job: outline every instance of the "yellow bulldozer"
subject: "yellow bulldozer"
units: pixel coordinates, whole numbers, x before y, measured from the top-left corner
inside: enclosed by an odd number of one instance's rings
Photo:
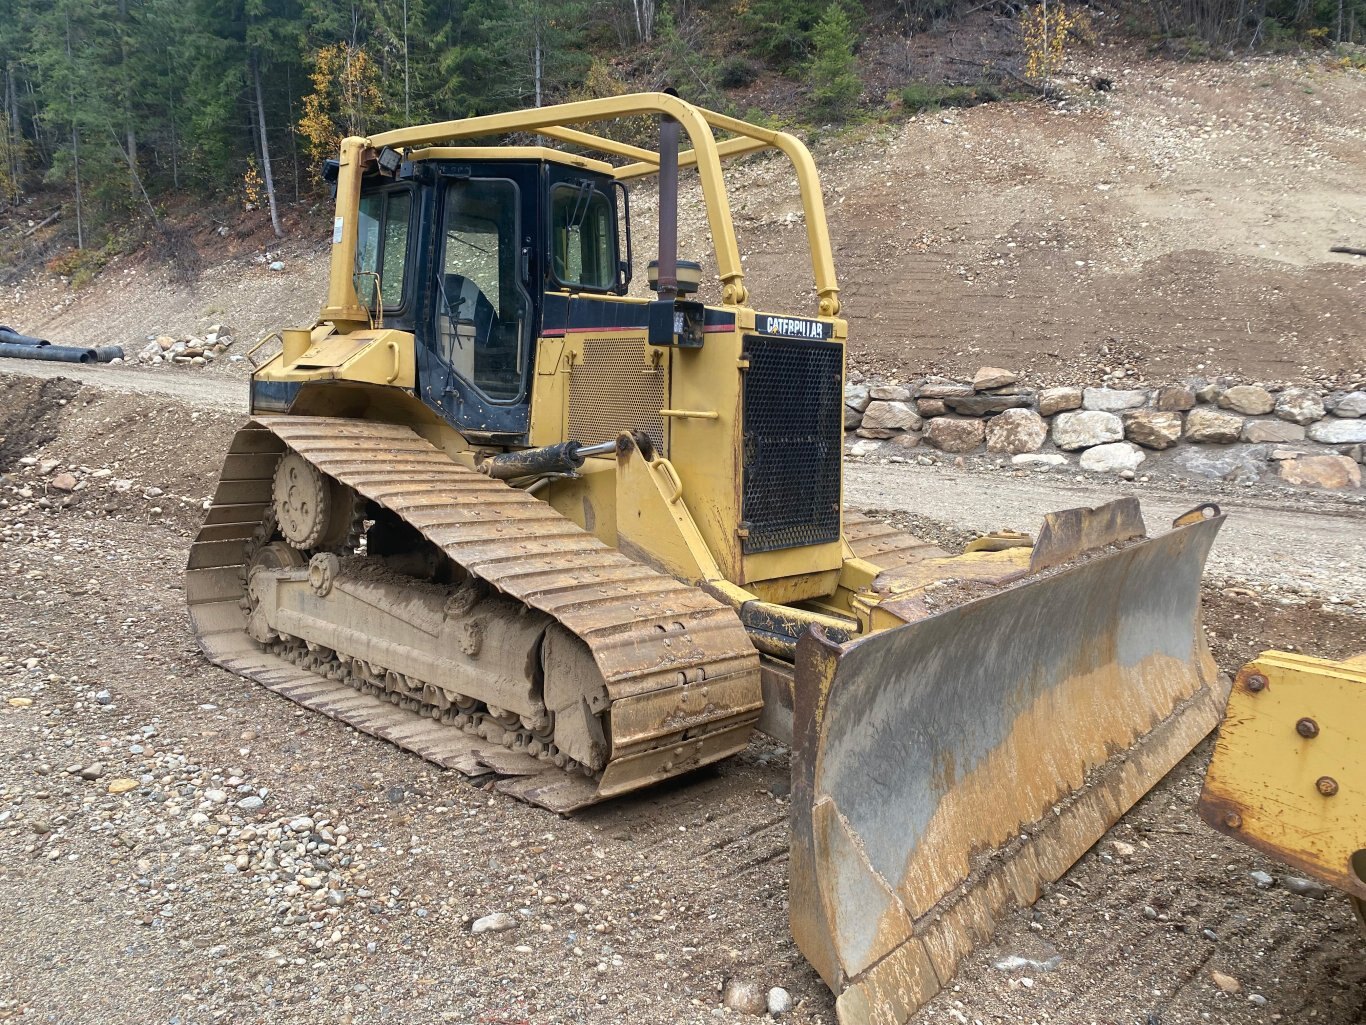
[[[792,745],[791,925],[799,946],[835,992],[841,1022],[903,1022],[946,981],[1007,907],[1029,903],[1214,726],[1225,696],[1199,626],[1199,578],[1223,516],[1204,505],[1149,539],[1135,500],[1051,514],[1034,536],[1003,531],[951,554],[842,507],[843,393],[846,334],[816,165],[798,138],[694,106],[669,93],[646,93],[438,123],[345,140],[324,174],[336,187],[328,297],[315,325],[271,335],[253,356],[251,419],[233,439],[210,510],[189,555],[186,590],[193,626],[209,659],[278,693],[524,800],[563,814],[698,769],[742,751],[756,727]],[[811,311],[765,311],[748,290],[721,167],[728,158],[773,149],[791,164],[805,219],[815,294]],[[658,252],[645,268],[652,295],[634,296],[629,182],[658,178]],[[695,171],[711,252],[678,254],[679,176]],[[626,118],[658,128],[658,148],[622,142],[597,126]]]

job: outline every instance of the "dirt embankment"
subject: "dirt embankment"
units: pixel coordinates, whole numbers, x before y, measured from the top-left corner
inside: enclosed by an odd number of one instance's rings
[[[0,1017],[77,1023],[374,1021],[604,1023],[750,1021],[720,1007],[720,985],[736,976],[790,989],[797,1006],[783,1021],[833,1024],[832,1000],[786,931],[787,752],[762,739],[720,769],[564,820],[498,796],[286,702],[203,661],[187,631],[179,582],[191,533],[236,419],[160,399],[0,377],[0,852],[0,906],[10,942],[0,945]],[[1015,912],[916,1021],[1186,1022],[1191,1021],[1356,1023],[1366,1011],[1361,937],[1341,896],[1285,882],[1285,869],[1205,829],[1191,811],[1209,748],[1203,744],[1032,908]],[[1267,641],[1337,655],[1363,647],[1363,617],[1277,608],[1252,595],[1211,594],[1206,608],[1221,668],[1231,669]],[[473,921],[501,911],[512,928],[475,935]],[[916,526],[948,543],[960,528],[923,517]],[[50,485],[63,472],[91,483],[66,493]],[[110,501],[111,479],[134,481],[118,501]],[[1221,991],[1210,972],[1237,979],[1238,992]],[[1260,890],[1250,872],[1271,873],[1272,886]]]

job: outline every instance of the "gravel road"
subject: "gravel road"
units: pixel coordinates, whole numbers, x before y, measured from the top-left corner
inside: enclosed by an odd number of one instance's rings
[[[246,413],[248,408],[248,384],[245,369],[239,378],[169,367],[152,368],[135,365],[88,365],[13,359],[0,360],[0,373],[44,379],[65,378],[111,391],[148,396],[167,396],[197,408]]]
[[[1366,531],[1366,508],[1338,498],[1302,493],[1264,497],[1257,490],[1211,485],[1203,497],[1198,485],[1186,482],[1132,483],[1098,475],[1094,482],[1055,472],[964,469],[940,465],[871,465],[846,462],[844,499],[848,505],[869,510],[907,512],[977,532],[1011,528],[1034,533],[1048,511],[1077,506],[1094,506],[1128,493],[1139,497],[1150,532],[1162,532],[1173,518],[1210,499],[1228,515],[1207,565],[1212,576],[1259,584],[1292,594],[1309,594],[1366,609],[1366,547],[1360,542]]]

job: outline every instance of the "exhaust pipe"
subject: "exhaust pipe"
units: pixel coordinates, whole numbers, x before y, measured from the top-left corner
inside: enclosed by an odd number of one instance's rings
[[[678,296],[677,263],[679,122],[671,117],[663,116],[660,123],[659,206],[659,251],[657,265],[657,292],[659,300],[673,302]]]
[[[45,342],[39,345],[0,343],[0,357],[76,363],[91,363],[99,361],[96,349],[67,346],[54,346]]]

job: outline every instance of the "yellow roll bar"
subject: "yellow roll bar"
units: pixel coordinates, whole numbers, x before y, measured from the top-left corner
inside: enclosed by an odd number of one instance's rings
[[[787,156],[797,176],[807,228],[820,316],[834,317],[841,311],[819,177],[809,151],[796,136],[767,129],[696,106],[670,94],[655,92],[604,98],[402,128],[366,137],[347,137],[341,144],[328,304],[320,316],[322,320],[368,323],[368,313],[356,295],[352,274],[362,173],[385,147],[396,149],[528,132],[632,161],[611,171],[616,180],[630,180],[659,173],[659,153],[572,127],[630,116],[668,116],[679,122],[693,147],[679,154],[679,167],[697,166],[722,286],[721,304],[746,307],[749,300],[720,164],[725,159],[772,148]],[[718,142],[716,130],[735,136]]]

